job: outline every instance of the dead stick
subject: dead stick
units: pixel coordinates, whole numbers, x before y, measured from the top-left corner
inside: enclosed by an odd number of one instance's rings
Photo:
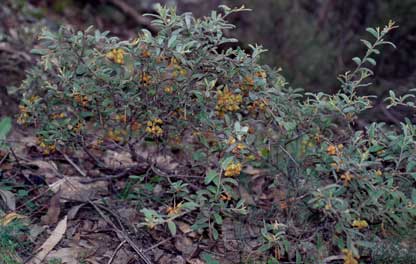
[[[123,240],[117,247],[110,258],[107,264],[111,264],[112,263],[114,259],[117,254],[117,253],[121,248],[127,241],[125,240]]]
[[[66,154],[60,151],[60,152],[63,156],[77,171],[84,177],[85,177],[88,175],[78,167]]]

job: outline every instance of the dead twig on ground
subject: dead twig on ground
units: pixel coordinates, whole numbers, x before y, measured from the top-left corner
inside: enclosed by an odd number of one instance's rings
[[[74,167],[75,171],[76,169],[78,173],[80,173],[81,176],[86,177],[87,177],[87,174],[76,164],[64,153],[61,151],[59,151],[63,156],[68,163],[73,167]]]
[[[133,249],[146,264],[152,264],[153,262],[148,258],[140,247],[133,242],[127,234],[128,233],[124,232],[117,227],[104,213],[95,203],[90,200],[88,201],[104,220],[113,228],[116,233],[126,241],[129,243],[129,244]]]
[[[174,236],[170,237],[169,237],[159,242],[144,250],[144,253],[146,253],[152,250],[165,243],[173,239],[174,238],[176,237]]]
[[[125,240],[123,240],[117,247],[114,251],[107,264],[111,264],[113,261],[118,252],[121,248],[127,241]]]
[[[0,161],[0,166],[3,164],[9,155],[10,153],[10,151],[8,152],[4,155]]]

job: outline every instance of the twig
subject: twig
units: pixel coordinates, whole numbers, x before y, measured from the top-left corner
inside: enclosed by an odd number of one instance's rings
[[[117,253],[121,248],[127,241],[125,240],[123,240],[117,247],[113,253],[107,264],[111,264],[112,263],[114,259],[117,254]]]
[[[2,165],[9,155],[10,154],[10,150],[9,153],[8,151],[0,161],[0,167]]]
[[[124,170],[124,171],[115,175],[108,175],[100,177],[90,179],[86,179],[79,181],[82,183],[87,184],[99,181],[107,181],[124,177],[124,176],[128,175],[129,170]]]
[[[66,154],[61,151],[60,152],[63,156],[70,164],[71,165],[84,177],[85,177],[88,175],[78,167]]]
[[[143,250],[138,247],[129,237],[125,232],[123,232],[119,229],[117,227],[102,211],[101,209],[90,200],[88,201],[101,216],[107,223],[113,227],[114,231],[118,232],[116,233],[118,234],[125,239],[134,250],[146,264],[152,264],[152,261],[144,254]]]
[[[14,151],[12,147],[9,147],[9,149],[15,159],[17,164],[19,167],[18,169],[20,174],[24,176],[26,180],[28,180],[32,185],[36,185],[35,184],[30,178],[25,176],[25,174],[23,174],[22,169],[22,164],[20,162],[18,157]]]
[[[148,248],[144,250],[144,254],[145,253],[152,250],[165,243],[173,239],[175,237],[173,236],[171,237],[169,237],[163,240]]]

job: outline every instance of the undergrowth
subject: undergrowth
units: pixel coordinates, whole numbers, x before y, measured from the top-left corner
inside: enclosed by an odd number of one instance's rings
[[[395,46],[384,38],[397,26],[391,21],[383,28],[368,28],[371,40],[361,40],[366,48],[365,56],[353,58],[356,68],[339,76],[340,88],[336,94],[306,93],[290,87],[278,70],[257,63],[264,51],[261,46],[251,46],[249,51],[225,46],[238,40],[228,38],[224,32],[235,27],[225,20],[230,14],[247,10],[243,8],[231,9],[222,5],[222,12],[213,11],[209,17],[197,19],[188,13],[177,15],[174,9],[159,7],[152,24],[160,30],[154,35],[144,29],[133,41],[125,41],[90,28],[77,33],[68,27],[63,27],[57,32],[43,31],[40,36],[41,48],[32,51],[41,56],[38,65],[30,70],[20,90],[23,95],[18,121],[21,125],[36,127],[39,147],[45,156],[80,151],[115,149],[128,150],[137,163],[148,163],[149,169],[144,175],[133,175],[121,196],[128,201],[137,202],[144,219],[135,226],[152,230],[168,230],[173,235],[177,234],[178,220],[192,223],[192,229],[198,236],[216,240],[224,239],[224,222],[243,223],[259,228],[255,246],[241,256],[241,261],[268,261],[272,263],[291,261],[298,263],[321,263],[333,255],[342,255],[344,263],[357,263],[361,260],[368,260],[374,248],[385,238],[410,229],[415,222],[416,213],[415,126],[408,120],[398,128],[391,128],[381,123],[373,123],[362,131],[354,130],[353,125],[359,114],[371,107],[371,96],[359,96],[359,90],[368,87],[376,57],[383,45]],[[150,148],[152,153],[143,155]]]

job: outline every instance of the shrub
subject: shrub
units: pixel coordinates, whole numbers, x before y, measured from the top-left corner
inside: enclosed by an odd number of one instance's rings
[[[303,94],[301,90],[291,88],[279,72],[257,62],[264,50],[259,46],[250,46],[250,53],[238,48],[224,49],[225,44],[236,41],[225,36],[224,32],[234,27],[225,21],[227,16],[244,8],[232,9],[223,6],[221,13],[213,11],[210,17],[197,19],[188,14],[176,15],[175,10],[160,7],[153,23],[160,31],[154,36],[144,29],[134,41],[122,41],[90,28],[82,32],[74,32],[66,26],[55,33],[45,30],[40,37],[42,48],[33,51],[42,56],[39,65],[30,70],[21,90],[24,95],[20,108],[19,123],[36,127],[40,147],[44,155],[80,150],[118,148],[129,149],[136,162],[148,164],[150,174],[133,177],[141,195],[162,186],[164,194],[143,198],[126,195],[144,203],[142,227],[154,228],[165,225],[173,235],[177,232],[177,220],[186,218],[193,223],[192,230],[216,240],[224,236],[222,226],[227,219],[242,220],[262,229],[257,239],[260,243],[255,249],[264,252],[264,261],[271,253],[275,260],[293,260],[318,263],[331,254],[344,254],[345,263],[357,263],[358,255],[369,255],[367,250],[390,232],[410,229],[416,217],[415,164],[415,127],[410,121],[395,129],[376,123],[369,125],[365,131],[354,131],[352,126],[358,114],[371,107],[371,97],[357,95],[358,90],[369,85],[367,81],[374,73],[367,67],[376,64],[375,57],[382,45],[389,44],[384,37],[396,27],[392,21],[384,28],[367,29],[375,41],[362,40],[368,50],[363,58],[353,58],[358,67],[340,76],[341,88],[337,94]],[[175,158],[175,163],[167,168],[159,163],[157,156],[162,154]],[[139,151],[144,144],[157,150],[147,158]]]

